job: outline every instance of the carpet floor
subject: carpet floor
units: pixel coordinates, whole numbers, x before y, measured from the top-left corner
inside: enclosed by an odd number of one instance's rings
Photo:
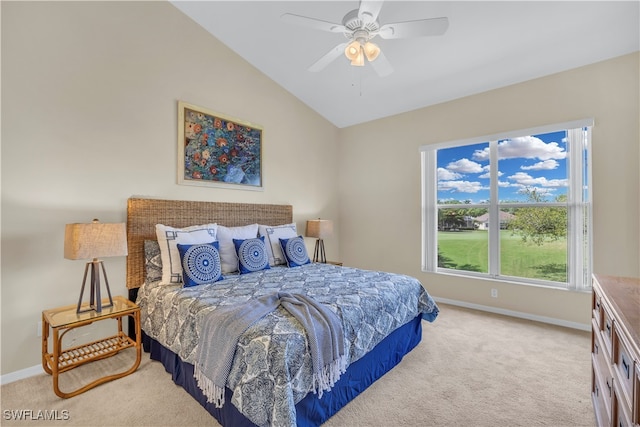
[[[488,427],[509,426],[593,427],[595,422],[591,400],[590,333],[586,332],[447,305],[439,304],[442,312],[434,323],[423,322],[423,341],[402,362],[325,423],[325,427],[362,426],[458,426]],[[44,374],[3,385],[0,390],[2,426],[218,426],[217,422],[181,388],[176,386],[159,362],[151,361],[144,352],[142,362],[136,373],[102,385],[70,399],[60,399],[53,393],[51,376]],[[104,374],[126,370],[135,356],[133,351],[127,350],[113,357],[72,370],[61,376],[60,389],[68,391]]]

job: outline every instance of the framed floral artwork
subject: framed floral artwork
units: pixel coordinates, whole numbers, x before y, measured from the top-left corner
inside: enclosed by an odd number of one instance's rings
[[[262,130],[260,126],[225,116],[207,109],[179,101],[178,106],[178,184],[262,190],[263,186],[262,167]]]

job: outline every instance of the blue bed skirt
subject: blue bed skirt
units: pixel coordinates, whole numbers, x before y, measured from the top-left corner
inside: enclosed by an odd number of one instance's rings
[[[310,393],[296,405],[297,425],[306,427],[319,426],[353,399],[400,362],[404,356],[409,352],[421,341],[422,333],[421,317],[419,316],[403,326],[395,330],[368,353],[351,365],[329,392],[324,393],[322,399],[318,399],[317,395]],[[150,358],[162,362],[167,372],[171,373],[174,382],[181,386],[203,406],[222,426],[245,427],[256,427],[230,403],[232,392],[227,387],[225,402],[222,408],[215,408],[213,403],[208,403],[197,385],[193,375],[194,366],[184,362],[174,353],[143,333],[143,343],[145,351],[150,352]]]

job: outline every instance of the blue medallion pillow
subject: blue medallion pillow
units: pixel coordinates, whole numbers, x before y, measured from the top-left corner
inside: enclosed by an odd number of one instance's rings
[[[209,283],[213,283],[223,279],[219,249],[219,243],[216,241],[211,243],[187,245],[177,244],[177,248],[179,252],[180,256],[183,275],[183,282],[185,287],[189,287]]]
[[[310,263],[310,261],[302,235],[301,236],[285,239],[281,238],[279,240],[288,267],[296,267]]]
[[[234,244],[238,258],[238,269],[241,275],[270,268],[269,262],[269,258],[264,241],[264,237],[258,237],[260,238],[240,239],[233,239]]]

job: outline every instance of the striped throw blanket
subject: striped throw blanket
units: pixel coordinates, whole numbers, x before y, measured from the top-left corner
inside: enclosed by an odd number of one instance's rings
[[[301,323],[307,333],[313,366],[313,391],[321,397],[324,391],[328,391],[346,370],[347,360],[345,353],[344,334],[340,318],[329,308],[310,297],[301,294],[275,293],[254,299],[240,305],[219,307],[207,315],[204,321],[194,372],[198,386],[210,402],[220,409],[224,403],[224,391],[240,336],[256,322],[280,305]]]

